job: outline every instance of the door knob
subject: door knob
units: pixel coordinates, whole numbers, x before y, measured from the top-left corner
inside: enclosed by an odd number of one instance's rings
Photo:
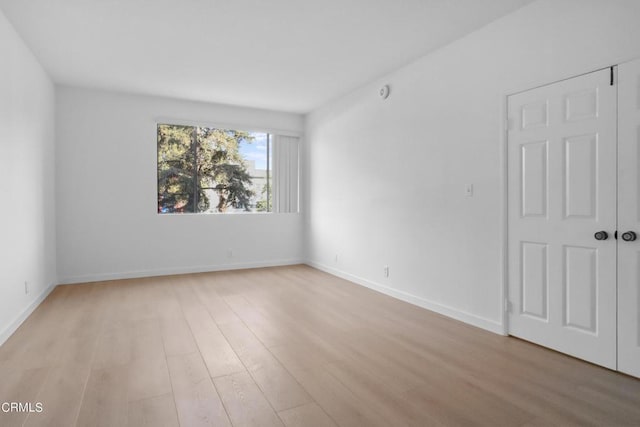
[[[595,233],[594,236],[596,240],[607,240],[608,236],[608,233],[605,231],[599,231]]]
[[[632,231],[628,231],[622,234],[622,238],[623,240],[628,242],[633,241],[635,241],[637,237],[636,233]]]

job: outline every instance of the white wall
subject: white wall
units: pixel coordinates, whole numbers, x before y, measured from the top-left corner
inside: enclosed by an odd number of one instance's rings
[[[640,2],[629,0],[540,0],[390,75],[310,114],[306,122],[308,186],[307,255],[311,264],[423,306],[497,332],[502,332],[502,296],[503,188],[504,146],[502,127],[505,95],[640,56]],[[391,96],[384,102],[377,97],[377,90],[383,82],[391,85]],[[465,183],[474,183],[475,196],[467,199],[464,194]],[[383,265],[390,265],[390,278],[383,278]]]
[[[54,86],[38,62],[0,10],[0,109],[0,159],[2,175],[0,182],[1,205],[0,210],[0,344],[2,344],[54,285],[56,280],[55,243],[54,156]],[[29,293],[25,294],[25,281],[29,282]]]
[[[56,107],[57,145],[57,225],[58,273],[61,284],[106,279],[291,263],[302,261],[302,216],[297,214],[187,215],[157,215],[156,122],[173,120],[224,126],[233,126],[245,130],[280,130],[301,133],[304,119],[299,115],[151,97],[64,87],[57,87]],[[234,253],[228,258],[228,249]]]

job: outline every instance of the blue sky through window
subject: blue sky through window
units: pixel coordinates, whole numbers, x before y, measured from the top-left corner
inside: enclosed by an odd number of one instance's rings
[[[239,150],[241,154],[246,160],[255,161],[255,168],[258,169],[266,170],[267,154],[267,133],[250,132],[253,137],[254,135],[254,140],[250,143],[243,141],[239,144]]]

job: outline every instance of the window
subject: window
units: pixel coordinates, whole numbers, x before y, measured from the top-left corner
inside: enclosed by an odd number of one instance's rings
[[[158,186],[158,213],[240,213],[263,212],[279,212],[298,212],[298,157],[297,138],[273,135],[266,133],[204,127],[167,124],[157,124]]]

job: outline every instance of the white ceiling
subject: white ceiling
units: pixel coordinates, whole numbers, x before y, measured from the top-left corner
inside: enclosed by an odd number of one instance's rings
[[[481,27],[533,0],[132,0],[0,0],[0,7],[55,81],[64,84],[305,113]]]

